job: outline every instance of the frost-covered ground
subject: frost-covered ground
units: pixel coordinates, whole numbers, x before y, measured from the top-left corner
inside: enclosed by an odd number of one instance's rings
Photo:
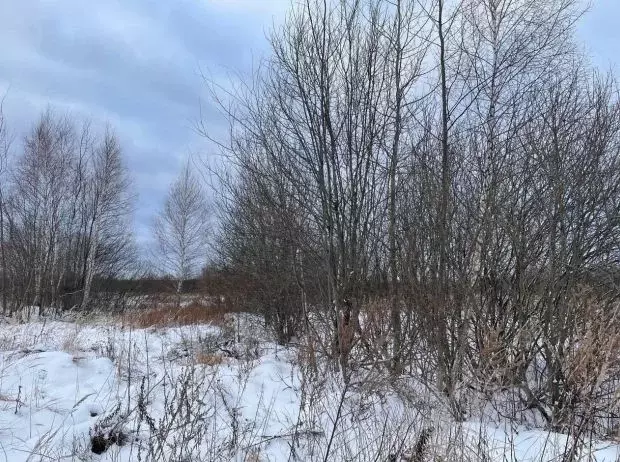
[[[115,323],[40,321],[23,324],[4,324],[0,328],[0,460],[12,461],[39,460],[173,460],[177,461],[220,460],[274,461],[305,460],[407,460],[419,449],[432,460],[507,460],[530,461],[557,460],[571,442],[563,435],[501,423],[468,421],[462,424],[451,422],[431,392],[410,390],[407,398],[393,391],[388,381],[361,374],[346,387],[330,367],[310,368],[297,347],[280,348],[270,341],[256,318],[245,316],[228,324],[161,328],[135,329]],[[617,461],[620,451],[615,444],[590,442],[582,451],[582,457],[603,461]]]

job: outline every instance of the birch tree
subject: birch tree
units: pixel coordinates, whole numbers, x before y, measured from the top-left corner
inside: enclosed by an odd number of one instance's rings
[[[96,267],[96,255],[104,236],[110,237],[110,230],[114,233],[123,232],[117,226],[121,217],[120,225],[126,225],[122,218],[127,215],[129,207],[129,180],[124,166],[122,162],[120,146],[118,140],[109,127],[105,133],[103,139],[93,152],[92,165],[92,172],[86,189],[87,207],[86,252],[84,261],[82,310],[87,307],[90,300],[93,279]]]
[[[0,259],[1,287],[2,297],[1,301],[2,305],[2,311],[5,312],[8,310],[9,291],[8,282],[8,273],[6,253],[6,248],[7,244],[5,240],[6,212],[6,194],[5,185],[7,181],[6,175],[10,143],[6,121],[2,107],[0,103]]]
[[[205,263],[207,250],[206,246],[209,229],[209,220],[206,195],[201,185],[191,169],[191,165],[188,161],[179,176],[171,186],[162,209],[155,219],[153,231],[157,246],[157,253],[155,257],[162,270],[174,277],[176,282],[176,291],[179,302],[184,282],[196,274]]]
[[[2,276],[4,303],[16,308],[31,306],[62,308],[86,308],[91,306],[94,280],[98,277],[116,276],[133,257],[131,222],[131,196],[128,177],[121,158],[120,144],[109,129],[104,135],[98,136],[87,121],[79,125],[67,115],[58,115],[48,109],[25,136],[22,151],[10,161],[10,168],[0,186],[2,197],[0,212],[2,243]]]

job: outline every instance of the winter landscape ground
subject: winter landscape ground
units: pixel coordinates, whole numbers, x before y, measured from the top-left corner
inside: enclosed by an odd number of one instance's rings
[[[576,443],[564,435],[498,417],[483,401],[464,422],[454,422],[439,394],[404,375],[391,381],[376,375],[371,368],[358,370],[346,385],[328,361],[318,360],[317,371],[309,366],[302,343],[281,347],[271,339],[260,317],[241,313],[205,317],[200,322],[177,326],[173,320],[142,328],[154,319],[138,315],[105,320],[78,318],[59,320],[41,318],[24,323],[4,322],[0,330],[0,461],[69,460],[100,461],[158,460],[191,461],[283,461],[306,460],[395,461],[481,461],[559,461]],[[620,458],[620,446],[612,441],[581,441],[577,446],[577,459],[615,462]]]
[[[589,7],[586,0],[283,0],[281,21],[260,20],[257,7],[277,0],[105,1],[66,0],[62,2],[0,2],[0,76],[0,461],[73,461],[563,462],[620,460],[620,81],[616,71],[594,63],[577,31]],[[264,52],[252,59],[251,43],[226,47],[248,24],[234,26],[227,19],[241,13],[263,32]],[[235,62],[223,71],[221,60],[203,62],[188,49],[203,49]],[[612,32],[618,25],[600,20],[600,32]],[[615,17],[609,0],[604,15]]]

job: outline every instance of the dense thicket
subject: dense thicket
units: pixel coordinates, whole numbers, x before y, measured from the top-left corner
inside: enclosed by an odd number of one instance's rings
[[[131,198],[127,173],[123,163],[120,144],[110,129],[98,135],[87,122],[77,124],[66,116],[59,116],[48,109],[32,127],[21,143],[10,143],[5,124],[0,126],[0,279],[1,306],[6,314],[28,306],[89,309],[94,295],[94,282],[126,274],[135,257],[130,224]]]
[[[303,331],[318,332],[317,323],[332,333],[321,345],[324,352],[338,361],[346,379],[352,367],[352,351],[366,363],[389,365],[394,372],[415,371],[438,383],[457,417],[466,413],[461,390],[477,389],[487,393],[512,389],[521,409],[534,409],[554,428],[588,421],[585,416],[602,415],[598,406],[604,396],[606,412],[616,412],[615,387],[617,320],[620,183],[620,109],[615,79],[591,69],[572,40],[579,4],[574,0],[360,0],[302,0],[271,37],[272,54],[257,73],[252,85],[233,93],[213,88],[231,123],[232,142],[225,151],[232,175],[222,175],[220,254],[222,266],[245,277],[248,300],[263,310],[283,342]],[[593,346],[603,339],[614,339],[595,352]]]

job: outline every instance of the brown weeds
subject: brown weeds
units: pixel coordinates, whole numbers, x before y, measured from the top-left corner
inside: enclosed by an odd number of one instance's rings
[[[224,362],[224,358],[220,355],[216,354],[198,353],[195,357],[195,363],[207,366],[216,366],[220,365]]]
[[[230,318],[229,314],[236,312],[233,308],[223,304],[209,303],[194,301],[186,305],[178,307],[168,304],[157,304],[151,308],[147,308],[124,315],[122,320],[124,325],[129,325],[135,328],[143,328],[173,326],[181,326],[207,324],[222,326],[227,324]]]

